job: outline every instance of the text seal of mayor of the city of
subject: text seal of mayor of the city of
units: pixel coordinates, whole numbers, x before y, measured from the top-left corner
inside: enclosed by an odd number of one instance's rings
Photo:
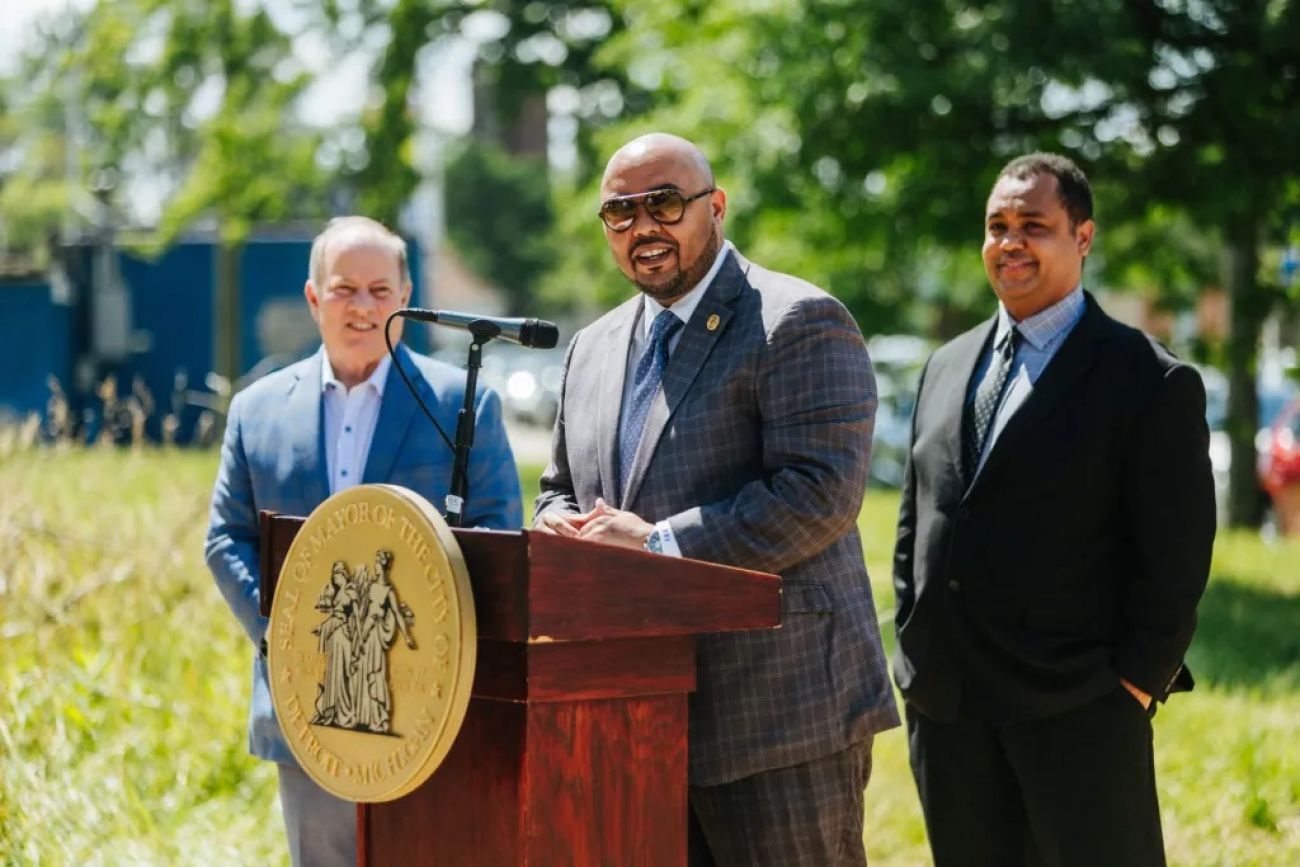
[[[384,485],[361,485],[332,496],[315,509],[296,535],[281,569],[268,626],[268,661],[273,705],[292,752],[306,773],[329,793],[355,802],[382,802],[402,797],[423,783],[448,754],[467,710],[475,666],[476,624],[467,568],[451,530],[428,501],[407,489]]]

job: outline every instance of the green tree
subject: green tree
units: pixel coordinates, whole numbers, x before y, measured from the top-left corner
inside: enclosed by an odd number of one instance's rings
[[[131,196],[145,187],[164,202],[154,227],[131,233],[143,245],[161,249],[199,222],[210,221],[216,228],[220,246],[217,269],[218,320],[217,371],[232,381],[242,372],[237,350],[238,262],[240,247],[255,223],[325,215],[328,178],[315,161],[319,134],[294,121],[295,102],[310,79],[292,52],[291,37],[277,26],[264,8],[226,0],[101,0],[94,7],[46,21],[19,74],[25,96],[11,106],[8,122],[24,130],[8,141],[11,171],[0,190],[6,224],[20,227],[17,236],[23,243],[59,234],[72,241],[88,220],[100,222],[92,229],[111,232],[134,221]]]
[[[220,90],[220,101],[210,117],[176,132],[179,140],[189,145],[179,159],[179,183],[158,224],[155,241],[165,247],[187,228],[207,217],[216,223],[218,239],[216,278],[217,314],[216,370],[233,383],[246,365],[239,355],[239,261],[243,245],[255,224],[324,217],[328,212],[329,179],[315,161],[321,134],[303,127],[294,117],[295,102],[311,79],[292,56],[290,36],[278,29],[262,7],[242,14],[233,0],[166,5],[166,46],[154,69],[155,82],[200,81],[200,85]],[[176,101],[192,98],[193,91],[181,88]]]
[[[470,267],[499,286],[513,305],[522,308],[533,298],[538,278],[547,268],[552,257],[551,247],[552,203],[544,160],[513,157],[490,142],[465,142],[446,165],[445,204],[448,237]]]
[[[582,95],[582,120],[574,146],[589,161],[594,152],[591,133],[638,99],[639,92],[616,67],[594,63],[594,56],[606,39],[622,27],[608,0],[515,3],[504,0],[397,0],[385,11],[370,3],[371,25],[392,34],[374,72],[380,98],[363,117],[366,162],[353,176],[362,210],[381,219],[394,222],[422,175],[416,147],[417,122],[409,107],[416,91],[419,58],[428,50],[444,47],[464,34],[470,16],[496,17],[498,36],[480,41],[474,76],[481,97],[476,106],[488,116],[475,118],[476,133],[469,140],[449,149],[454,156],[445,167],[448,233],[471,264],[522,300],[534,292],[545,248],[555,234],[550,209],[538,196],[550,194],[552,179],[542,156],[509,154],[509,132],[527,104],[562,86]],[[594,93],[614,94],[617,104],[595,99]]]
[[[1227,353],[1232,392],[1229,431],[1234,447],[1229,519],[1240,525],[1254,521],[1255,360],[1262,317],[1281,297],[1260,280],[1260,252],[1281,241],[1294,214],[1300,132],[1300,5],[1259,0],[1204,0],[1186,3],[1151,0],[1009,0],[916,4],[895,0],[825,0],[809,2],[616,3],[626,27],[599,55],[600,62],[622,68],[653,96],[653,109],[623,123],[607,142],[653,127],[680,132],[701,142],[733,185],[734,233],[779,267],[794,267],[850,302],[867,331],[902,322],[949,331],[988,309],[974,254],[984,198],[1000,163],[1030,149],[1053,149],[1077,156],[1097,181],[1107,272],[1090,267],[1089,283],[1145,268],[1147,279],[1169,280],[1174,298],[1205,280],[1206,256],[1169,256],[1169,249],[1143,249],[1141,231],[1188,224],[1223,250],[1232,315]],[[1113,228],[1121,249],[1106,249]]]

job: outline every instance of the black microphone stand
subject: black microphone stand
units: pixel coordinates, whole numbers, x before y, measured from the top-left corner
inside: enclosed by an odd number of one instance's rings
[[[463,405],[459,411],[453,448],[454,460],[450,490],[446,500],[446,517],[449,525],[455,527],[463,526],[464,505],[469,496],[469,458],[474,438],[476,419],[474,404],[478,373],[481,366],[482,346],[500,334],[501,330],[497,324],[487,320],[473,320],[467,328],[473,338],[468,351],[466,388]]]

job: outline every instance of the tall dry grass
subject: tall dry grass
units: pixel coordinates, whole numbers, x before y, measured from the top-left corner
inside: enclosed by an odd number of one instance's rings
[[[0,862],[22,864],[270,864],[283,859],[282,833],[274,797],[274,771],[246,755],[243,730],[248,698],[249,651],[202,563],[201,548],[215,457],[209,453],[64,447],[55,449],[10,448],[0,459],[0,721]]]
[[[244,731],[248,697],[248,649],[200,559],[207,499],[217,461],[214,452],[67,447],[39,449],[16,437],[0,445],[0,864],[286,864],[272,768],[246,756]],[[1214,574],[1190,660],[1201,685],[1156,716],[1156,742],[1167,843],[1173,865],[1300,865],[1300,597],[1300,541],[1270,547],[1245,534],[1228,534],[1216,546]],[[897,730],[877,738],[865,833],[873,865],[928,864],[924,833],[906,761],[906,739]],[[889,565],[897,502],[893,494],[870,494],[860,520],[887,642],[891,643]],[[526,498],[535,492],[538,467],[523,470]]]

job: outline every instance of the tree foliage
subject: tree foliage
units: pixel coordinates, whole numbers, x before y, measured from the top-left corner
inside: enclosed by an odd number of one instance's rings
[[[380,14],[373,23],[391,35],[375,70],[379,99],[367,110],[363,123],[366,139],[365,165],[355,174],[362,209],[380,219],[395,220],[421,176],[420,155],[415,152],[417,125],[411,109],[422,53],[463,37],[472,18],[497,30],[494,38],[477,37],[476,79],[491,95],[478,106],[492,116],[475,120],[479,129],[491,132],[510,125],[528,99],[544,98],[551,89],[560,86],[583,88],[607,86],[620,95],[625,89],[619,72],[593,63],[593,55],[619,23],[602,0],[515,3],[501,0],[394,0],[386,14]],[[579,149],[588,140],[585,129],[579,134]],[[586,119],[595,119],[596,112],[585,112]]]
[[[1255,354],[1263,317],[1287,298],[1273,251],[1300,238],[1300,3],[1283,0],[957,0],[920,4],[898,0],[534,0],[300,0],[285,6],[336,54],[379,43],[372,95],[356,122],[361,141],[338,171],[320,155],[324,133],[295,124],[293,108],[309,78],[292,51],[295,36],[260,3],[235,0],[105,0],[49,31],[22,73],[24,87],[6,89],[0,131],[0,197],[7,240],[39,238],[57,216],[123,208],[121,176],[148,172],[169,191],[160,224],[166,239],[204,215],[217,215],[233,240],[254,222],[320,213],[332,188],[391,225],[429,171],[415,111],[422,59],[460,40],[474,39],[481,117],[447,173],[452,238],[493,280],[592,312],[631,291],[613,273],[593,214],[603,160],[628,137],[659,128],[699,141],[730,194],[729,235],[755,259],[822,284],[851,306],[867,334],[907,329],[946,337],[988,314],[990,301],[977,254],[984,198],[1001,163],[1032,148],[1066,152],[1088,168],[1098,194],[1099,242],[1085,278],[1094,288],[1131,288],[1167,307],[1187,306],[1206,285],[1220,280],[1231,297],[1232,334],[1224,350],[1233,385],[1234,521],[1252,518]],[[577,168],[557,174],[486,147],[509,145],[504,131],[539,97],[571,128]],[[551,209],[534,195],[550,187]]]
[[[232,381],[244,370],[238,355],[238,249],[256,224],[320,217],[327,213],[328,182],[316,159],[320,135],[296,122],[294,106],[311,77],[292,51],[292,37],[277,25],[265,7],[228,0],[103,0],[85,11],[51,20],[22,68],[31,86],[16,115],[26,131],[10,142],[11,164],[17,166],[2,189],[6,223],[20,227],[20,241],[60,235],[67,241],[89,234],[104,242],[125,226],[145,246],[160,250],[188,230],[204,224],[215,229],[221,246],[217,269],[217,371]],[[133,198],[144,192],[158,201],[157,213],[141,215]]]
[[[1223,258],[1232,311],[1227,355],[1234,394],[1229,430],[1234,442],[1232,520],[1252,521],[1255,355],[1262,317],[1280,297],[1258,281],[1262,250],[1283,240],[1295,218],[1296,142],[1300,140],[1300,5],[1256,0],[1011,0],[917,4],[894,0],[825,0],[803,3],[773,0],[613,4],[626,26],[601,52],[599,61],[626,72],[651,95],[649,111],[627,117],[601,139],[605,153],[634,133],[663,128],[700,141],[732,193],[731,234],[766,262],[820,282],[851,305],[867,332],[902,326],[950,334],[990,308],[976,265],[983,202],[997,168],[1014,155],[1038,148],[1073,154],[1091,171],[1099,194],[1100,245],[1087,282],[1106,288],[1141,279],[1148,295],[1174,304],[1195,294]],[[595,165],[581,196],[594,197]]]
[[[500,287],[513,307],[526,308],[534,296],[539,275],[544,273],[553,255],[551,248],[552,202],[544,159],[513,158],[491,142],[472,142],[462,147],[446,166],[445,201],[448,237],[468,266]]]
[[[132,194],[144,187],[162,203],[155,218],[158,240],[165,244],[204,217],[216,218],[226,238],[238,240],[257,222],[316,216],[323,212],[327,177],[315,165],[317,135],[294,120],[293,106],[310,78],[292,53],[290,35],[282,31],[264,8],[231,1],[104,0],[84,11],[49,20],[21,72],[27,85],[24,98],[11,107],[10,120],[25,130],[10,142],[11,163],[18,167],[5,179],[5,218],[23,225],[52,223],[55,216],[83,215],[77,204],[93,192],[126,222],[132,221]],[[21,196],[26,191],[44,187],[58,191],[35,197],[64,205],[64,213],[56,215],[52,207],[27,207]]]

